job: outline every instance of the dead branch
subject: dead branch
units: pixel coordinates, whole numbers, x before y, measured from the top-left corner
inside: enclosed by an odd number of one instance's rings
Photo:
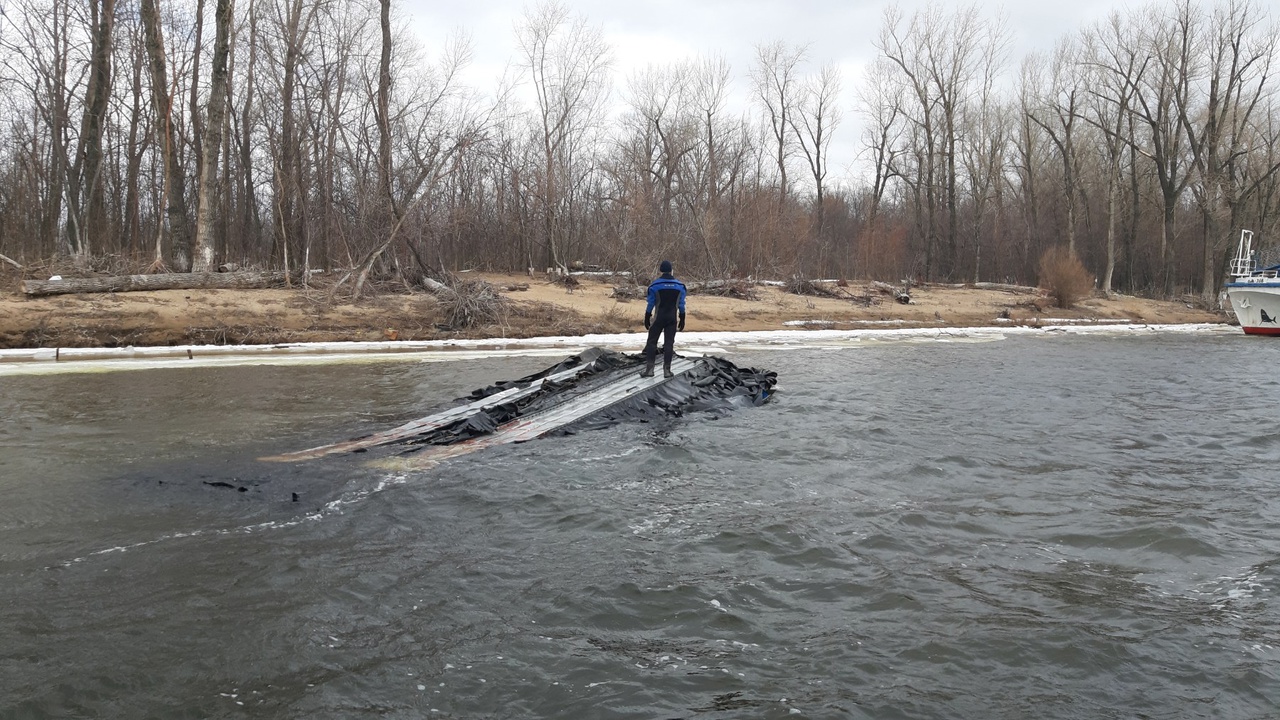
[[[448,290],[435,292],[440,300],[446,326],[453,330],[500,323],[506,318],[512,302],[500,293],[496,287],[484,280],[461,280],[450,287],[425,277],[424,282],[429,281]]]

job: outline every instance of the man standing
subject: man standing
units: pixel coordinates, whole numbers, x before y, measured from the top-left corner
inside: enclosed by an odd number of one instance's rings
[[[661,275],[649,285],[644,325],[649,334],[644,351],[646,363],[641,377],[653,377],[658,337],[664,335],[663,361],[664,377],[671,378],[673,374],[670,368],[674,353],[674,338],[677,330],[683,331],[685,323],[685,304],[686,286],[672,275],[672,262],[663,259],[659,267]]]

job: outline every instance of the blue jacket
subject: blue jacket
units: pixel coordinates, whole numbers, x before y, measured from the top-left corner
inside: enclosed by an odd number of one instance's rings
[[[674,315],[677,310],[682,317],[685,313],[685,300],[687,292],[684,284],[673,277],[670,273],[666,273],[654,280],[648,287],[646,315],[652,313],[656,307],[659,315]]]

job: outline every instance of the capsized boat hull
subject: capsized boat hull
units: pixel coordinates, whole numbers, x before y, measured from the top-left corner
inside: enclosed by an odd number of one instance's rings
[[[639,372],[644,358],[594,347],[531,376],[482,388],[451,406],[384,432],[259,459],[266,461],[290,462],[392,446],[397,454],[411,453],[423,462],[397,465],[401,468],[424,467],[438,461],[488,447],[607,426],[624,421],[647,421],[684,415],[689,412],[721,413],[737,407],[762,405],[772,396],[777,377],[775,372],[739,367],[725,359],[712,356],[693,358],[675,356],[669,378],[660,372],[643,377]]]

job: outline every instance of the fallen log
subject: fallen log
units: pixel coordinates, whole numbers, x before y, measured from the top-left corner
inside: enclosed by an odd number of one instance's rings
[[[692,295],[703,295],[733,298],[752,301],[759,300],[759,295],[754,289],[754,285],[759,284],[749,280],[739,279],[728,279],[686,283],[687,292]],[[640,289],[640,298],[645,296],[644,290]]]
[[[985,282],[978,282],[973,284],[974,288],[986,290],[994,290],[1016,294],[1031,294],[1036,295],[1040,293],[1040,289],[1035,287],[1015,285],[1003,283]]]
[[[892,295],[898,304],[911,304],[912,300],[910,294],[910,289],[907,287],[900,288],[880,281],[871,281],[869,288],[883,294]]]
[[[286,277],[284,273],[232,272],[228,273],[174,273],[83,278],[63,278],[55,280],[27,280],[23,282],[23,292],[30,296],[42,296],[62,294],[141,291],[178,289],[252,289],[285,286]]]
[[[424,276],[420,281],[423,287],[435,295],[445,297],[453,297],[458,294],[454,289],[443,283],[432,278]]]
[[[0,260],[5,262],[20,270],[24,267],[16,261],[0,253]]]

